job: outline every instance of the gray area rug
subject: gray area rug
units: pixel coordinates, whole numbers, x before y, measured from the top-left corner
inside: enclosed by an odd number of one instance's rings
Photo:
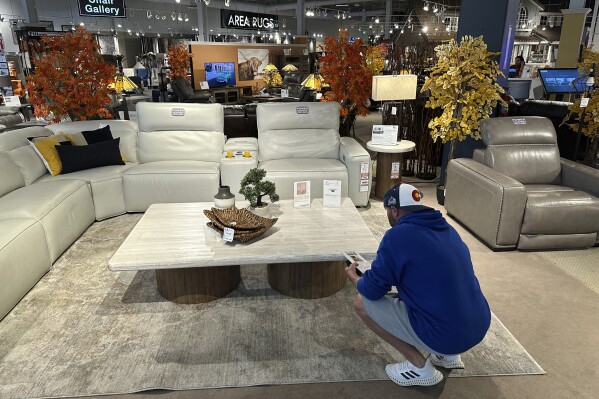
[[[551,262],[568,274],[581,282],[596,293],[599,294],[599,247],[578,250],[538,252],[538,254],[547,260]]]
[[[264,266],[242,266],[242,284],[227,297],[207,304],[179,305],[168,302],[158,294],[153,272],[131,272],[111,273],[106,263],[139,219],[140,215],[126,215],[94,224],[61,258],[44,278],[0,324],[0,399],[98,395],[133,392],[158,388],[173,390],[260,385],[375,380],[385,380],[384,364],[401,360],[400,355],[363,326],[351,308],[355,289],[349,284],[334,296],[316,300],[293,299],[280,295],[269,287]],[[532,374],[543,374],[543,370],[494,315],[491,328],[484,341],[463,356],[466,370],[450,372],[450,377]],[[362,210],[365,220],[370,212],[374,219],[384,217],[380,212]]]

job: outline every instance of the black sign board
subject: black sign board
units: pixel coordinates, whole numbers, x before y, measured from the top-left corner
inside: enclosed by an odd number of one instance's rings
[[[126,14],[125,0],[78,0],[79,6],[79,16],[102,17],[125,18]]]
[[[231,29],[260,30],[265,30],[278,29],[278,19],[277,15],[265,14],[221,9],[221,27]]]

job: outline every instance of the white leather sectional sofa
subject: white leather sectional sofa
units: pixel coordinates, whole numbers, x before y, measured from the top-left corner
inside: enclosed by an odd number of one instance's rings
[[[34,127],[0,133],[0,320],[6,315],[49,269],[59,257],[93,222],[129,212],[144,212],[152,203],[212,201],[220,182],[220,163],[230,161],[222,157],[225,143],[223,110],[220,104],[137,103],[138,126],[129,121],[88,121],[61,123],[44,127]],[[367,152],[353,139],[338,137],[338,103],[306,103],[298,110],[298,103],[260,105],[258,112],[258,124],[264,132],[259,132],[258,155],[260,166],[267,170],[267,179],[275,181],[280,198],[293,198],[293,181],[308,180],[312,182],[312,198],[322,196],[322,179],[342,180],[343,196],[349,196],[358,207],[367,205],[371,182],[370,159]],[[58,132],[70,133],[96,129],[105,124],[110,125],[113,137],[119,137],[121,154],[126,158],[126,165],[107,166],[55,176],[50,175],[28,141],[27,137],[48,136]],[[368,164],[368,177],[360,168]]]

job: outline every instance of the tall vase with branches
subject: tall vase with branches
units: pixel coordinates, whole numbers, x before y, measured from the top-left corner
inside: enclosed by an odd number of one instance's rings
[[[189,69],[190,65],[190,54],[187,45],[181,43],[174,46],[169,47],[168,52],[168,60],[170,68],[170,75],[171,81],[179,77],[182,77],[189,80],[187,73]]]
[[[455,152],[456,140],[462,141],[469,136],[479,140],[480,136],[479,130],[481,121],[488,118],[498,103],[507,105],[499,95],[505,91],[497,82],[498,76],[503,75],[499,68],[498,62],[494,58],[497,53],[489,52],[482,36],[476,37],[464,36],[459,44],[453,39],[436,47],[435,51],[438,59],[437,64],[430,68],[430,73],[421,90],[423,92],[430,91],[430,96],[426,104],[428,108],[442,108],[442,114],[432,119],[429,123],[430,134],[435,141],[439,139],[444,143],[450,142],[450,147],[448,161],[453,159]],[[442,179],[445,183],[446,175],[446,170]]]
[[[568,107],[569,113],[564,119],[562,123],[570,126],[571,130],[588,138],[588,143],[583,161],[587,165],[599,170],[599,90],[595,87],[596,83],[588,86],[586,91]],[[589,77],[593,73],[595,83],[599,78],[597,71],[599,64],[599,52],[594,51],[590,48],[584,48],[581,61],[578,65],[578,69],[582,77]],[[581,107],[581,102],[583,98],[588,98],[588,102],[585,107]],[[578,149],[580,139],[577,137],[576,153]]]
[[[46,55],[35,64],[35,73],[27,78],[27,89],[29,93],[29,99],[35,110],[35,117],[51,118],[52,122],[59,122],[67,117],[73,120],[82,120],[108,118],[112,115],[107,108],[111,103],[109,84],[113,83],[116,71],[115,67],[106,63],[99,52],[99,45],[92,35],[82,28],[78,28],[75,32],[56,36],[47,36],[42,39],[42,45],[46,47]]]
[[[345,128],[348,133],[352,120],[352,116],[364,116],[370,113],[367,104],[371,94],[373,70],[377,69],[378,63],[373,55],[370,63],[367,62],[366,55],[369,51],[360,38],[350,42],[347,30],[341,30],[337,37],[325,37],[323,49],[325,54],[321,59],[320,72],[326,83],[330,85],[330,91],[325,92],[324,97],[325,101],[334,101],[339,102],[341,106],[340,111],[342,119],[346,125]]]

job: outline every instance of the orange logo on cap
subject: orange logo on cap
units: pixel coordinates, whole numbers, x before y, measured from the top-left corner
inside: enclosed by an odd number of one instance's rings
[[[412,197],[414,200],[419,202],[420,201],[422,197],[420,192],[417,190],[413,190],[412,193]]]

